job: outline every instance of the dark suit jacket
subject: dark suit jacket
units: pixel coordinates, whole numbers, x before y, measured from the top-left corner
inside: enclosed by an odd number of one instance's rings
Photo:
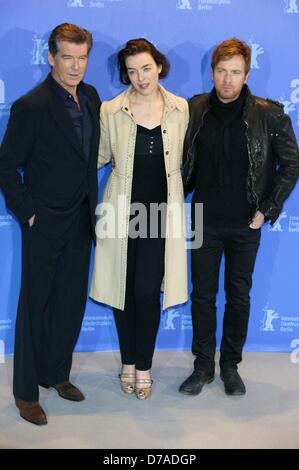
[[[97,180],[97,163],[99,139],[99,119],[100,99],[96,90],[91,85],[85,85],[88,99],[87,105],[92,117],[93,130],[89,162],[85,158],[72,121],[62,100],[53,88],[53,84],[49,75],[46,80],[26,95],[17,100],[12,107],[7,129],[0,150],[0,187],[5,195],[7,207],[16,215],[22,224],[27,223],[32,215],[36,214],[35,222],[36,228],[49,238],[55,238],[66,232],[76,217],[80,206],[88,193],[93,236],[95,241],[95,209],[97,202],[98,185]],[[20,172],[23,168],[23,178]]]

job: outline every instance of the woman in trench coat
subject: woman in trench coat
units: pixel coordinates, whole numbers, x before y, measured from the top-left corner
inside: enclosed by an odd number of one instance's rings
[[[138,399],[149,398],[152,388],[151,367],[160,318],[160,290],[164,290],[163,309],[186,302],[188,298],[187,285],[187,266],[185,232],[184,196],[180,170],[184,138],[189,118],[187,101],[171,93],[159,84],[159,80],[168,74],[169,66],[167,58],[150,42],[142,38],[128,41],[126,45],[117,55],[121,82],[131,86],[115,98],[102,104],[100,117],[101,135],[98,163],[99,168],[111,161],[112,170],[108,180],[98,212],[99,217],[96,228],[97,241],[90,296],[97,301],[112,306],[119,339],[122,364],[120,383],[124,393],[135,393]],[[155,210],[162,207],[161,212]]]

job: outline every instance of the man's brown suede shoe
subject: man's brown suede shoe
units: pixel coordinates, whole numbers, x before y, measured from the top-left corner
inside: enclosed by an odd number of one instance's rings
[[[60,396],[65,399],[73,401],[81,401],[85,400],[85,398],[82,392],[76,387],[68,381],[63,382],[63,383],[51,386],[48,385],[43,383],[40,383],[41,386],[45,388],[50,388],[52,387],[56,389],[59,395]]]
[[[19,408],[20,412],[20,416],[24,419],[36,425],[43,425],[47,424],[47,419],[46,415],[44,411],[37,401],[35,402],[29,402],[25,401],[15,398],[15,403],[18,408]]]

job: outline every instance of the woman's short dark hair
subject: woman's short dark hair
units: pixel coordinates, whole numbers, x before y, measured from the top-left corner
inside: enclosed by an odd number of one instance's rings
[[[85,29],[73,24],[69,23],[64,23],[55,27],[52,31],[48,41],[48,45],[50,54],[54,57],[57,53],[59,49],[59,42],[64,41],[73,43],[78,44],[82,44],[87,43],[88,53],[89,53],[92,47],[93,41],[92,34]]]
[[[118,56],[119,77],[121,83],[128,85],[130,84],[130,80],[127,73],[126,60],[129,56],[133,56],[139,53],[146,52],[150,54],[158,66],[163,66],[158,78],[165,78],[168,74],[170,67],[169,62],[165,55],[160,52],[151,42],[144,38],[139,38],[137,39],[132,39],[127,42],[125,47],[119,51]]]

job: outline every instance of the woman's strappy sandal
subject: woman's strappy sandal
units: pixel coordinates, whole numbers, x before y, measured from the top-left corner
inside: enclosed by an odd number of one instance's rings
[[[135,389],[136,376],[135,373],[127,373],[123,372],[119,374],[119,376],[121,387],[124,392],[128,394],[130,394],[134,393]]]
[[[136,379],[135,388],[135,393],[137,398],[141,400],[144,400],[150,397],[152,392],[152,388],[153,380],[150,378],[143,378],[139,379]]]

